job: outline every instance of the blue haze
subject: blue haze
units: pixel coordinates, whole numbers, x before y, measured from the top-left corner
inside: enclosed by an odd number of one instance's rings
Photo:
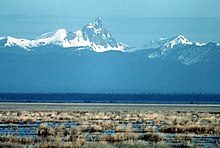
[[[219,11],[220,1],[218,0],[213,0],[209,1],[205,0],[162,0],[164,1],[158,0],[112,0],[52,0],[54,1],[48,0],[9,0],[5,1],[1,0],[0,3],[0,14],[5,15],[30,15],[41,16],[50,15],[63,16],[65,15],[81,17],[81,18],[90,16],[91,17],[96,17],[97,15],[108,16],[118,16],[141,17],[215,17],[220,18],[220,9]]]
[[[8,36],[28,38],[34,38],[46,32],[54,31],[61,28],[64,28],[70,31],[75,31],[80,29],[90,22],[100,16],[103,20],[103,26],[109,30],[116,40],[127,44],[131,46],[143,46],[152,40],[162,37],[172,37],[180,34],[184,35],[190,40],[205,42],[220,42],[220,0],[214,0],[209,1],[203,0],[123,0],[44,0],[0,0],[0,36]],[[201,63],[188,67],[171,60],[163,61],[152,61],[147,60],[147,53],[143,52],[138,52],[133,55],[111,52],[105,53],[101,56],[92,52],[83,51],[80,56],[76,53],[75,55],[67,56],[62,53],[49,53],[42,56],[38,55],[9,54],[5,53],[0,55],[0,76],[1,92],[88,92],[131,92],[153,92],[172,93],[176,92],[181,93],[189,93],[193,92],[204,93],[219,93],[219,86],[220,82],[219,75],[219,58],[216,58],[214,62]],[[58,47],[57,51],[61,51]]]
[[[119,16],[113,17],[105,16],[107,17],[102,17],[103,25],[112,33],[116,40],[120,41],[127,44],[131,46],[142,46],[146,44],[152,40],[155,40],[161,37],[170,37],[175,36],[181,34],[186,36],[190,40],[204,42],[220,42],[220,18],[192,18],[170,17],[166,18],[160,17],[125,17]],[[88,17],[84,18],[67,16],[22,16],[21,15],[15,16],[6,16],[4,15],[0,17],[0,36],[9,36],[28,38],[34,38],[46,32],[54,31],[61,28],[65,28],[69,31],[75,31],[80,29],[87,24],[95,19],[95,17]]]
[[[104,26],[110,30],[115,38],[132,46],[141,46],[152,40],[161,37],[168,37],[175,36],[179,34],[182,34],[193,40],[205,42],[213,41],[214,42],[220,42],[220,0],[214,0],[210,1],[204,0],[157,0],[107,0],[52,0],[54,1],[48,0],[11,0],[3,1],[0,1],[0,36],[5,36],[9,35],[19,37],[33,38],[43,33],[53,31],[60,28],[65,28],[72,31],[78,30],[99,16],[103,19]]]

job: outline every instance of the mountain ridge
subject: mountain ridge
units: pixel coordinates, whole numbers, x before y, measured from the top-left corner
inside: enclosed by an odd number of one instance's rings
[[[201,61],[209,60],[214,57],[213,51],[216,55],[218,59],[220,56],[220,46],[216,43],[208,42],[210,43],[204,43],[192,41],[190,41],[185,37],[182,35],[178,35],[178,36],[170,38],[163,38],[156,41],[152,41],[148,44],[143,47],[143,49],[155,49],[150,53],[148,54],[148,58],[153,59],[158,59],[156,58],[162,59],[167,58],[172,55],[172,57],[176,58],[177,60],[186,65],[190,65]]]
[[[220,44],[211,42],[207,43],[203,43],[194,41],[191,41],[182,35],[178,35],[170,38],[161,38],[157,40],[154,40],[142,47],[131,47],[127,45],[117,41],[107,29],[103,27],[102,19],[99,16],[96,20],[86,25],[80,30],[73,32],[69,32],[64,29],[59,29],[54,32],[45,33],[40,36],[35,38],[31,40],[20,38],[14,38],[10,36],[4,37],[0,37],[0,47],[19,47],[28,51],[33,51],[38,52],[39,48],[43,48],[48,46],[51,47],[57,46],[61,48],[70,48],[74,47],[74,50],[81,50],[88,49],[95,52],[118,51],[123,52],[127,52],[131,53],[142,50],[146,50],[146,57],[152,60],[156,60],[157,59],[161,60],[169,58],[175,58],[179,62],[185,65],[192,65],[192,64],[204,61],[211,60],[214,58],[220,58]]]
[[[73,32],[69,32],[64,29],[58,29],[57,31],[53,32],[45,33],[35,39],[30,39],[32,40],[21,38],[16,38],[9,36],[5,37],[1,37],[0,40],[6,40],[5,44],[1,43],[2,48],[3,47],[12,47],[17,46],[25,49],[30,52],[32,48],[43,47],[41,46],[52,45],[59,46],[64,48],[77,47],[88,47],[96,52],[103,52],[111,50],[124,51],[124,49],[128,47],[128,45],[121,43],[116,41],[111,34],[107,29],[103,27],[102,23],[101,18],[97,18],[94,22],[88,24],[80,30]]]

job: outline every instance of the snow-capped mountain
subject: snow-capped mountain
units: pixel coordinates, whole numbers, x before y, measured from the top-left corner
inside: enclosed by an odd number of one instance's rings
[[[46,33],[35,39],[31,40],[27,39],[10,37],[11,36],[5,37],[1,37],[0,40],[0,46],[11,47],[17,46],[25,49],[29,51],[33,48],[45,46],[60,46],[64,48],[75,47],[86,47],[97,52],[103,52],[107,51],[112,50],[124,51],[128,46],[119,42],[116,41],[111,34],[107,29],[103,27],[102,23],[101,18],[97,18],[94,22],[90,23],[84,27],[82,29],[75,32],[68,32],[64,29],[60,29],[55,32]]]
[[[146,49],[151,49],[151,51],[149,55],[148,54],[148,58],[152,59],[157,58],[163,58],[161,59],[167,58],[171,56],[182,62],[182,63],[186,65],[190,65],[197,62],[208,60],[214,56],[219,56],[220,54],[220,47],[218,44],[214,43],[202,43],[198,42],[190,41],[185,37],[182,35],[180,35],[175,37],[169,38],[160,38],[160,39],[156,41],[152,41],[143,48]]]
[[[204,43],[200,43],[194,42],[189,41],[187,38],[182,35],[180,35],[175,37],[169,38],[160,38],[159,40],[153,41],[152,41],[143,48],[150,49],[160,49],[159,53],[158,51],[153,54],[149,56],[151,58],[165,56],[171,52],[173,51],[171,50],[178,46],[182,46],[191,45],[201,46],[205,45]]]
[[[177,36],[169,38],[161,38],[157,40],[151,42],[146,45],[142,48],[136,47],[129,47],[125,44],[116,41],[109,31],[105,28],[103,26],[101,18],[97,18],[94,22],[89,23],[80,30],[73,32],[69,32],[64,29],[60,29],[54,32],[45,33],[38,37],[34,39],[15,38],[10,36],[4,37],[0,37],[0,47],[19,47],[28,51],[33,51],[41,53],[46,51],[44,47],[54,47],[69,48],[73,47],[77,50],[89,49],[96,52],[103,52],[112,50],[117,51],[133,53],[137,51],[143,50],[148,51],[146,55],[150,59],[174,59],[186,65],[190,65],[194,63],[205,61],[209,61],[220,57],[220,44],[212,43],[202,43],[188,40],[187,38],[182,35]],[[55,48],[48,48],[51,49],[57,49]]]
[[[34,48],[42,46],[50,45],[57,45],[64,46],[62,45],[66,42],[65,40],[66,34],[67,34],[65,29],[60,29],[53,33],[48,33],[44,34],[37,38],[32,40],[21,38],[16,38],[9,36],[2,38],[1,46],[10,47],[18,46],[19,47],[26,49],[27,51],[31,51],[31,48]]]
[[[142,48],[135,48],[127,50],[128,48],[115,40],[107,30],[102,27],[101,20],[97,19],[96,21],[87,25],[80,30],[72,33],[62,29],[55,32],[44,34],[33,40],[22,39],[18,39],[10,37],[6,37],[0,38],[0,54],[0,91],[5,92],[58,92],[98,92],[101,90],[108,91],[130,92],[134,91],[141,92],[157,92],[158,90],[165,93],[171,93],[182,92],[186,93],[193,92],[197,92],[220,93],[220,81],[219,77],[220,73],[220,46],[215,43],[202,43],[192,42],[182,36],[179,36],[167,39],[161,39],[154,41]],[[92,51],[102,52],[109,50],[127,51],[125,52],[106,52],[100,54]],[[25,51],[30,49],[30,53]],[[90,50],[82,50],[84,49],[92,49]]]

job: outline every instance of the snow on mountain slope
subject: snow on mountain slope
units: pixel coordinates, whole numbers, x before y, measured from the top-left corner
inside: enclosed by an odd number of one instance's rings
[[[64,29],[60,29],[55,32],[42,34],[41,36],[35,39],[31,40],[20,38],[16,38],[8,36],[6,39],[7,41],[4,46],[9,47],[18,46],[27,50],[27,51],[31,51],[32,47],[33,48],[49,45],[55,45],[60,46],[64,48],[75,47],[88,47],[92,50],[96,51],[97,52],[103,52],[107,51],[112,50],[124,51],[128,46],[119,42],[118,42],[113,38],[111,34],[107,29],[103,27],[102,23],[101,18],[97,18],[94,22],[90,23],[81,29],[73,33],[72,32],[68,32]],[[5,38],[0,38],[3,39]]]
[[[148,56],[148,58],[152,59],[157,58],[163,58],[161,59],[167,58],[171,56],[174,57],[181,62],[186,65],[191,65],[191,64],[203,61],[208,60],[216,55],[218,56],[220,52],[220,46],[217,45],[219,44],[213,43],[208,43],[192,42],[182,35],[180,35],[175,37],[169,38],[160,38],[160,39],[156,41],[152,41],[143,48],[146,49],[153,49],[153,50]]]
[[[155,52],[150,55],[149,54],[149,58],[153,58],[158,57],[165,56],[171,52],[174,47],[182,45],[193,45],[193,42],[191,42],[186,38],[182,35],[180,35],[175,37],[169,38],[161,38],[157,41],[152,41],[144,47],[147,48],[160,49],[160,50]]]
[[[129,47],[126,45],[116,41],[108,30],[105,28],[103,26],[101,18],[97,18],[95,21],[88,24],[80,30],[73,32],[69,32],[64,29],[60,29],[55,32],[51,32],[43,34],[36,38],[31,40],[22,38],[15,38],[10,36],[6,37],[0,37],[0,47],[12,47],[16,46],[24,49],[27,51],[41,51],[39,47],[47,46],[49,47],[58,46],[62,48],[78,47],[76,50],[90,49],[96,52],[103,52],[113,50],[130,53],[145,49],[147,53],[148,58],[153,59],[157,59],[174,58],[182,63],[186,65],[190,65],[198,62],[211,60],[217,57],[219,58],[220,52],[220,44],[212,43],[202,43],[198,42],[190,41],[185,37],[183,35],[179,35],[171,38],[161,38],[158,40],[152,41],[148,44],[142,48],[134,47]]]
[[[71,32],[68,37],[68,39],[67,37],[68,42],[65,42],[64,47],[69,47],[84,46],[92,48],[92,50],[96,51],[97,52],[103,52],[107,51],[112,50],[124,51],[128,46],[119,42],[118,42],[113,38],[111,34],[107,29],[103,27],[102,23],[101,18],[97,18],[94,22],[90,23],[81,29],[71,34]],[[69,37],[72,36],[72,38]]]
[[[160,38],[160,39],[155,41],[151,41],[150,43],[145,46],[145,48],[160,48],[167,49],[165,48],[170,49],[176,47],[174,46],[183,45],[192,45],[194,44],[198,46],[202,46],[206,44],[204,43],[196,42],[192,42],[188,40],[185,36],[181,35],[178,35],[178,36],[170,38]]]
[[[183,50],[181,54],[179,54],[178,59],[179,60],[184,64],[186,65],[190,65],[199,62],[206,61],[210,61],[215,59],[215,58],[219,59],[220,57],[220,46],[219,46],[215,43],[211,43],[211,42],[204,45],[199,45],[189,46],[184,49]]]
[[[8,47],[18,46],[27,50],[27,51],[31,51],[31,48],[37,47],[44,46],[49,44],[58,45],[62,46],[65,41],[65,37],[67,36],[66,30],[64,29],[60,29],[53,33],[47,34],[47,36],[45,36],[46,34],[41,35],[41,38],[35,39],[36,40],[31,40],[20,38],[16,38],[8,36],[7,38],[7,42],[6,42],[5,46]]]

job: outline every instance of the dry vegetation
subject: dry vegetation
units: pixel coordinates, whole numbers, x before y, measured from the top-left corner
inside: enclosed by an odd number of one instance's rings
[[[59,111],[4,111],[0,112],[0,124],[2,131],[4,127],[10,130],[19,131],[19,124],[31,125],[26,130],[34,128],[34,124],[38,123],[35,135],[24,135],[26,136],[15,135],[6,130],[4,134],[1,133],[0,140],[0,147],[10,147],[10,145],[16,147],[27,145],[37,147],[55,147],[94,148],[101,148],[138,147],[136,148],[149,147],[167,147],[175,145],[182,146],[194,146],[199,143],[193,143],[193,138],[195,135],[200,136],[206,136],[213,135],[217,136],[217,140],[214,141],[214,145],[219,146],[220,132],[220,113],[196,112],[183,112],[161,111],[153,111],[155,112],[137,110],[135,111]],[[168,134],[174,134],[174,137],[168,138]]]

